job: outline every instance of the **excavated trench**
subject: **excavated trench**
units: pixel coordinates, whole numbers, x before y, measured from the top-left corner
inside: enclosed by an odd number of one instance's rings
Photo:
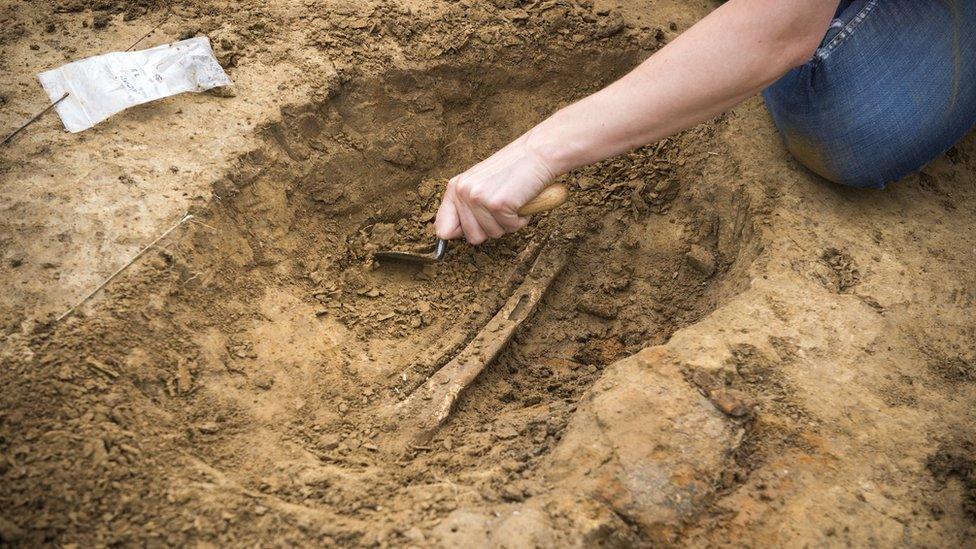
[[[716,225],[723,214],[689,187],[700,175],[710,136],[708,127],[568,175],[571,201],[518,233],[476,248],[457,243],[441,264],[427,267],[374,263],[371,252],[381,245],[405,247],[428,243],[443,179],[481,158],[562,105],[591,91],[577,86],[579,72],[590,74],[593,89],[608,82],[636,63],[633,55],[596,53],[541,62],[531,70],[510,62],[395,72],[346,84],[319,103],[286,110],[281,122],[266,129],[267,145],[241,158],[215,186],[215,198],[192,222],[105,294],[87,315],[58,328],[41,353],[96,363],[122,375],[133,387],[122,406],[154,424],[139,433],[146,445],[155,437],[179,448],[188,466],[223,479],[223,486],[268,498],[284,509],[315,509],[319,534],[337,541],[365,542],[378,532],[406,532],[463,506],[516,501],[546,490],[540,474],[582,396],[607,365],[666,338],[714,308],[718,287],[730,287],[725,274],[737,258],[717,246]],[[547,291],[536,312],[463,395],[447,422],[425,443],[394,452],[382,443],[393,429],[380,418],[469,342],[498,310],[526,271],[519,253],[545,239],[569,253],[571,259]]]

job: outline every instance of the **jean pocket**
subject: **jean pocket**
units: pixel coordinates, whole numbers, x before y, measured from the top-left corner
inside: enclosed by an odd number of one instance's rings
[[[847,10],[853,12],[853,16],[845,22],[843,18],[834,19],[830,26],[821,45],[814,54],[814,59],[819,60],[824,60],[853,34],[859,25],[866,19],[868,15],[877,4],[879,0],[866,0],[860,8],[855,11],[851,9]]]

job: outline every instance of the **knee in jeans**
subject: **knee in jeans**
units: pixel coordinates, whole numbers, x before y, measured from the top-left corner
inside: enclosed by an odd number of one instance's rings
[[[882,179],[876,176],[861,174],[855,174],[832,181],[835,183],[849,187],[861,189],[884,189],[887,183]]]
[[[834,183],[850,187],[864,189],[877,189],[884,188],[886,182],[878,175],[882,172],[858,163],[864,161],[856,159],[853,155],[845,155],[830,152],[830,148],[812,138],[803,137],[791,132],[785,134],[787,141],[787,146],[791,153],[802,165],[823,178]]]

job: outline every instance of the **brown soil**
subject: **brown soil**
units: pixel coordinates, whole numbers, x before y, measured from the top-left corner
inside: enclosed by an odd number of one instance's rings
[[[671,139],[568,175],[571,201],[519,233],[477,248],[456,243],[442,263],[427,267],[376,263],[371,253],[380,247],[413,248],[433,242],[430,225],[444,181],[554,110],[619,76],[706,11],[705,7],[634,1],[615,9],[588,2],[522,3],[515,0],[442,4],[254,2],[251,12],[226,3],[174,2],[164,38],[207,33],[239,86],[233,97],[185,96],[134,110],[79,136],[60,135],[50,119],[12,146],[0,169],[7,219],[0,222],[1,279],[11,290],[0,311],[5,337],[0,357],[0,541],[30,544],[152,543],[537,546],[594,545],[939,545],[972,540],[972,419],[976,281],[973,275],[976,143],[971,137],[931,167],[882,194],[833,189],[789,160],[758,100]],[[572,257],[533,317],[479,377],[429,443],[400,448],[388,413],[478,334],[525,274],[523,251],[544,241]],[[25,66],[50,21],[66,31],[49,46],[64,49],[117,27],[131,30],[118,43],[151,29],[168,9],[141,2],[59,2],[60,11],[11,6],[4,15],[24,30],[0,40]],[[187,209],[194,215],[87,305],[60,322],[53,318]],[[115,205],[88,225],[51,223],[91,209],[90,192]],[[101,191],[55,178],[45,172],[70,169],[111,184]],[[200,127],[207,116],[248,116],[247,127]],[[165,137],[150,128],[160,111],[177,120]],[[84,26],[93,15],[128,13],[96,28]],[[41,178],[51,188],[43,198],[31,184]],[[93,151],[115,150],[101,166]],[[129,239],[105,243],[106,229]],[[154,154],[128,153],[149,143]]]

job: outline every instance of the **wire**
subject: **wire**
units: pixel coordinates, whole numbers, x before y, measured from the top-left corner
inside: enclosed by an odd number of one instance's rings
[[[51,110],[68,97],[71,93],[67,92],[53,103],[45,108],[19,127],[0,142],[0,146],[6,145],[16,136],[22,131],[42,117],[45,114]],[[168,6],[168,13],[154,27],[128,47],[125,52],[131,51],[137,45],[147,38],[164,24],[172,14],[172,6],[170,2]]]
[[[144,247],[127,262],[105,279],[77,303],[66,311],[56,318],[55,322],[59,322],[72,313],[87,302],[114,279],[126,269],[133,264],[149,250],[152,248],[173,231],[194,217],[192,214],[186,214],[182,219],[173,225]]]

